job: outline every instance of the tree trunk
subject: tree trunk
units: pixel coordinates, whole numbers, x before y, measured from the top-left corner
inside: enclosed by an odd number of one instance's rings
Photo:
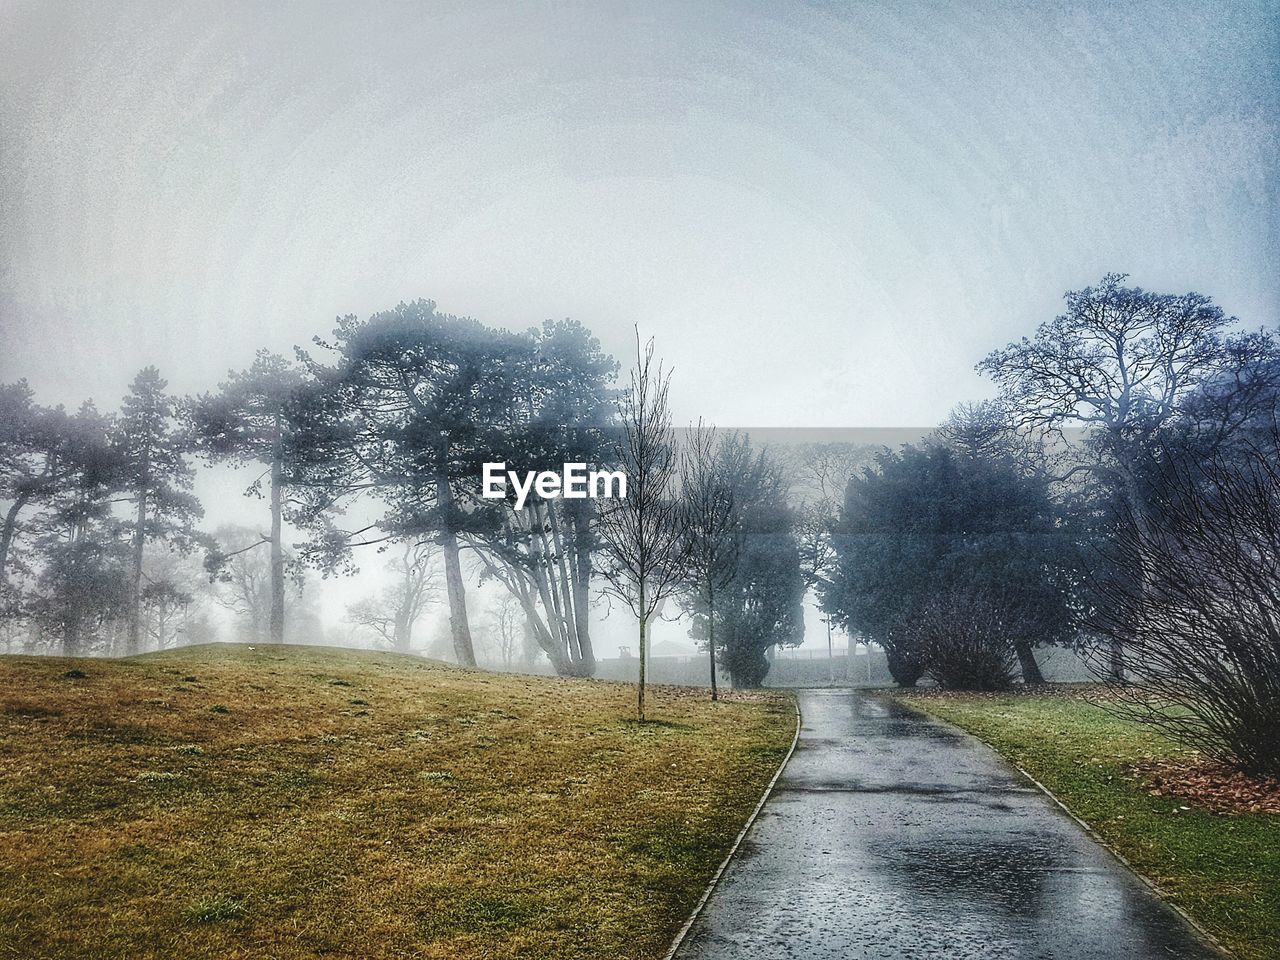
[[[459,664],[474,667],[476,663],[465,603],[465,586],[461,569],[459,544],[452,525],[453,499],[447,477],[442,474],[437,477],[437,498],[443,520],[440,541],[444,558],[447,592],[450,609],[450,623],[455,656]]]
[[[645,605],[646,601],[644,582],[639,583],[639,608],[640,612],[639,635],[639,655],[638,698],[638,718],[640,722],[645,722],[645,694],[647,653],[646,649],[648,612]]]
[[[564,554],[565,548],[558,521],[554,504],[546,504],[545,508],[550,527],[552,555],[548,559],[555,564],[554,570],[548,570],[553,580],[558,580],[561,615],[565,623],[565,632],[569,641],[571,658],[580,662],[581,653],[577,635],[577,619],[573,613],[570,578]]]
[[[575,604],[578,594],[574,587],[570,563],[566,559],[567,539],[562,533],[555,505],[549,503],[546,508],[550,523],[555,554],[555,561],[560,583],[566,631],[571,643],[570,657],[575,663],[575,676],[588,677],[594,673],[595,665],[589,639],[580,629],[586,620],[580,616]]]
[[[270,642],[283,645],[285,624],[284,556],[282,542],[282,452],[279,439],[280,423],[278,414],[276,420],[277,438],[271,466],[271,480],[270,503],[271,513],[270,554],[271,602],[269,624]]]
[[[411,642],[412,624],[407,614],[402,611],[395,616],[393,628],[393,649],[397,652],[409,654],[411,648]]]
[[[1123,645],[1119,639],[1113,638],[1109,641],[1107,673],[1109,682],[1122,686],[1126,681],[1126,674],[1125,655]]]
[[[553,637],[550,630],[532,607],[532,600],[524,606],[526,617],[526,628],[530,637],[547,656],[557,676],[574,676],[574,666],[568,659],[565,647]]]
[[[830,616],[826,620],[826,631],[828,643],[828,664],[829,682],[834,684],[834,659],[832,634]]]
[[[577,630],[581,654],[580,669],[583,676],[594,676],[597,665],[589,630],[590,581],[592,570],[590,547],[590,533],[586,515],[580,511],[574,518],[574,550],[573,563],[574,567],[573,588],[574,614],[577,619]]]
[[[1036,661],[1031,643],[1024,640],[1015,643],[1015,649],[1020,665],[1023,680],[1025,685],[1043,685],[1046,681]]]
[[[140,650],[141,610],[141,588],[145,542],[146,498],[145,490],[139,490],[137,501],[136,524],[133,539],[133,562],[131,576],[129,604],[128,630],[125,654],[129,656],[137,654]]]
[[[30,493],[25,491],[18,494],[5,517],[3,528],[0,532],[0,591],[7,585],[7,561],[11,546],[15,535],[18,515],[30,498]]]
[[[73,609],[64,622],[63,651],[63,657],[74,657],[79,656],[81,643],[80,639],[81,627],[81,618],[78,609]]]
[[[711,695],[713,702],[718,701],[718,694],[716,668],[716,651],[714,633],[714,593],[712,585],[708,582],[708,636],[710,671]]]

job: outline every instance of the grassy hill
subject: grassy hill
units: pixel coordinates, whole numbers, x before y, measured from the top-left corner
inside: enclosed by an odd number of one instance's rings
[[[654,690],[650,724],[632,722],[633,689],[622,684],[489,674],[408,657],[325,648],[212,645],[118,661],[0,656],[0,957],[178,958],[183,957],[660,957],[779,762],[795,730],[793,707],[779,696],[739,697],[714,706],[703,691]]]

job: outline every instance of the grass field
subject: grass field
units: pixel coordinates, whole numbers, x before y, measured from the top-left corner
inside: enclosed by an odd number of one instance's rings
[[[497,675],[451,668],[414,658],[322,648],[216,645],[120,661],[0,657],[0,957],[186,958],[207,957],[660,958],[783,756],[794,732],[794,707],[779,695],[739,698],[713,706],[704,691],[653,690],[650,724],[632,722],[633,689],[620,684]]]
[[[907,694],[900,699],[972,732],[1035,777],[1166,895],[1244,959],[1259,960],[1280,958],[1280,816],[1263,814],[1219,815],[1164,796],[1153,796],[1142,781],[1129,775],[1128,766],[1150,757],[1170,757],[1179,752],[1176,746],[1152,730],[1119,719],[1078,695],[957,696],[933,697]]]

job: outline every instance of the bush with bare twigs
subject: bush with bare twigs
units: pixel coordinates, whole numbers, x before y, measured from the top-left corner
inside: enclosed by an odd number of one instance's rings
[[[915,635],[915,648],[921,652],[928,673],[940,688],[947,690],[987,691],[1008,690],[1013,684],[1018,664],[1011,622],[1017,615],[1002,599],[989,590],[956,586],[941,591],[917,609],[909,628]]]
[[[1255,775],[1280,775],[1280,468],[1274,455],[1280,435],[1274,432],[1268,440],[1229,458],[1221,455],[1202,462],[1169,456],[1155,478],[1152,510],[1122,516],[1111,532],[1104,569],[1115,572],[1095,583],[1095,602],[1087,624],[1101,637],[1126,649],[1127,677],[1121,682],[1104,673],[1122,713],[1162,729],[1178,740]]]

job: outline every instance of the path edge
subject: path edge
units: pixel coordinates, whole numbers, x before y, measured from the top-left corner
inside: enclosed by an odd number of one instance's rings
[[[1152,892],[1163,904],[1171,909],[1194,931],[1205,944],[1220,955],[1225,960],[1238,960],[1238,955],[1232,951],[1218,938],[1187,913],[1181,906],[1171,900],[1159,886],[1135,868],[1129,860],[1102,837],[1094,827],[1073,812],[1058,796],[1020,765],[1006,756],[994,746],[976,734],[926,710],[894,698],[895,703],[978,742],[991,751],[1043,794],[1064,814],[1076,823],[1096,843],[1104,849],[1124,867],[1126,871]]]
[[[1132,875],[1154,893],[1163,903],[1179,915],[1188,926],[1194,930],[1207,945],[1215,950],[1226,960],[1237,960],[1237,954],[1228,949],[1221,940],[1205,928],[1167,895],[1158,885],[1135,868],[1129,860],[1109,843],[1088,823],[1075,814],[1060,798],[1022,767],[1010,760],[981,738],[976,738],[999,756],[1045,795],[1064,813],[1074,821],[1097,843],[1109,852]]]
[[[712,876],[701,896],[675,937],[670,947],[664,955],[662,960],[673,960],[726,871],[728,867],[773,791],[776,784],[797,747],[802,725],[802,717],[796,692],[790,691],[795,711],[795,729],[790,746],[754,808],[725,856]]]

